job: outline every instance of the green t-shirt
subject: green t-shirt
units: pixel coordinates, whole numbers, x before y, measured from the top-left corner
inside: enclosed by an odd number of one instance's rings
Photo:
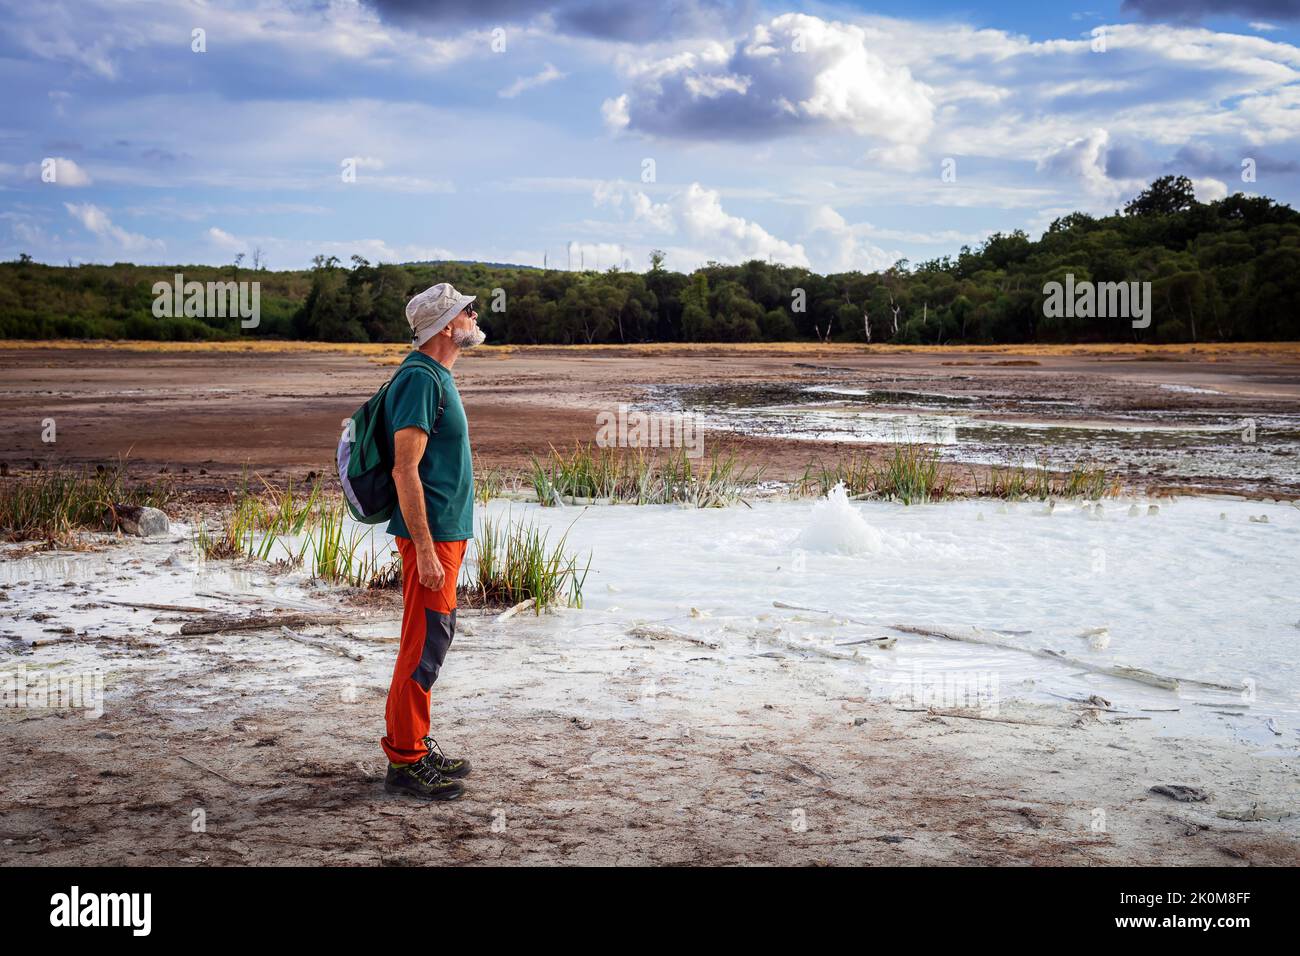
[[[407,427],[418,427],[430,434],[418,471],[424,491],[426,514],[434,541],[459,541],[473,538],[473,474],[467,419],[450,371],[419,351],[412,351],[403,362],[386,394],[384,408],[387,423],[386,436],[390,462],[393,455],[395,432]],[[388,534],[411,537],[399,505],[394,511],[387,528]],[[435,435],[431,433],[437,414],[440,394],[444,410]],[[410,364],[421,364],[434,373],[434,378],[421,371],[405,370]]]

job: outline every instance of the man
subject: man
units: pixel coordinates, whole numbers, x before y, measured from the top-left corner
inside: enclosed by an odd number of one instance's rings
[[[386,430],[398,502],[387,530],[396,538],[402,561],[404,612],[399,650],[386,707],[387,734],[380,743],[390,760],[384,789],[428,800],[452,800],[461,797],[470,767],[468,760],[446,757],[430,734],[430,692],[454,636],[457,580],[467,545],[473,534],[473,478],[467,419],[450,371],[462,350],[482,344],[486,336],[477,325],[472,296],[461,295],[448,283],[439,283],[412,298],[405,308],[414,346],[393,378],[385,397]]]

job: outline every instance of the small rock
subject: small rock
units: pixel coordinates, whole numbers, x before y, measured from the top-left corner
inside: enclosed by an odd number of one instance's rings
[[[131,535],[143,537],[159,534],[166,534],[169,530],[169,522],[166,514],[158,509],[150,507],[143,507],[130,517],[122,514],[119,519],[119,525],[124,532]]]

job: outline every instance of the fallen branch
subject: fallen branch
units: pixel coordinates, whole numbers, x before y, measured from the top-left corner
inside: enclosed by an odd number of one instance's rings
[[[834,642],[833,646],[839,647],[852,646],[862,644],[872,644],[882,649],[890,649],[896,644],[896,638],[884,636],[853,639],[844,641]],[[773,601],[773,606],[778,608],[808,611],[839,617],[850,623],[871,627],[877,626],[864,621],[842,616],[826,609],[791,604],[780,601]]]
[[[873,627],[878,625],[872,622],[861,621],[832,611],[827,609],[792,604],[780,601],[773,601],[773,606],[778,608],[785,609],[809,611],[824,614],[841,618],[845,621],[863,626]]]
[[[301,643],[337,654],[351,659],[360,662],[364,659],[362,655],[322,640],[315,639],[302,635],[297,634],[284,625],[279,629],[282,636]]]
[[[648,625],[637,625],[627,631],[630,636],[651,640],[681,640],[696,645],[712,649],[718,649],[719,644],[703,640],[669,627],[656,627]]]
[[[351,640],[363,643],[378,644],[398,644],[401,640],[401,636],[369,635],[363,635],[353,631],[339,629],[341,637]],[[457,647],[463,646],[457,643]]]
[[[219,614],[183,624],[180,629],[180,635],[197,635],[243,631],[255,631],[286,627],[298,627],[340,623],[348,619],[341,614],[313,614],[297,613],[280,615],[256,614],[246,616]]]
[[[214,775],[232,784],[239,785],[238,782],[217,771],[182,754],[176,754],[180,759],[198,768]]]
[[[892,648],[895,644],[897,639],[893,637],[885,636],[854,639],[846,641],[834,642],[834,646],[839,647],[843,647],[864,644],[874,644],[881,648],[886,649]]]
[[[906,625],[889,625],[893,629],[903,632],[1014,651],[1062,663],[1086,671],[1129,680],[1168,690],[1177,690],[1182,682],[1232,691],[1245,691],[1245,686],[1222,684],[1192,679],[1166,676],[1142,669],[1125,665],[1104,665],[1078,659],[1050,649],[1026,648],[984,637],[962,634],[940,629]]]
[[[212,613],[212,609],[193,606],[161,604],[155,603],[122,601],[118,600],[104,600],[107,604],[147,610],[168,611],[199,613]]]
[[[27,643],[27,648],[36,648],[71,642],[78,642],[82,640],[81,636],[74,633],[56,638],[37,638]]]
[[[1051,696],[1074,703],[1084,705],[1088,708],[1106,712],[1123,713],[1120,709],[1113,707],[1111,703],[1102,698],[1097,695],[1093,695],[1088,698],[1075,697],[1048,692]]]
[[[954,711],[943,711],[930,708],[894,708],[901,712],[926,713],[933,716],[948,717],[993,722],[1060,729],[1060,725],[1040,722],[1027,721],[1004,718],[987,717]]]
[[[503,612],[495,618],[495,623],[502,623],[510,619],[521,611],[533,607],[535,602],[533,598],[529,598],[516,604]]]
[[[1022,647],[993,639],[972,635],[960,634],[945,630],[908,625],[888,625],[892,630],[993,647],[1023,653],[1068,664],[1086,671],[1134,681],[1169,690],[1177,690],[1182,683],[1242,693],[1247,689],[1244,685],[1229,684],[1188,678],[1170,677],[1127,665],[1103,665],[1070,657],[1064,653],[1045,648],[1039,649]],[[842,617],[846,621],[866,626],[878,626],[873,623],[849,618],[827,609],[791,604],[774,600],[773,605],[779,608],[809,611]]]

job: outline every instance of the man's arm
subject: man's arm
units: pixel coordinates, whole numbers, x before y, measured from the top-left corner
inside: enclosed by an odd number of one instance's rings
[[[392,473],[402,515],[415,548],[417,557],[417,574],[420,584],[435,590],[441,589],[445,576],[443,567],[438,558],[427,520],[423,489],[418,470],[418,466],[427,445],[428,435],[422,428],[412,426],[400,429],[394,433],[394,467]]]

